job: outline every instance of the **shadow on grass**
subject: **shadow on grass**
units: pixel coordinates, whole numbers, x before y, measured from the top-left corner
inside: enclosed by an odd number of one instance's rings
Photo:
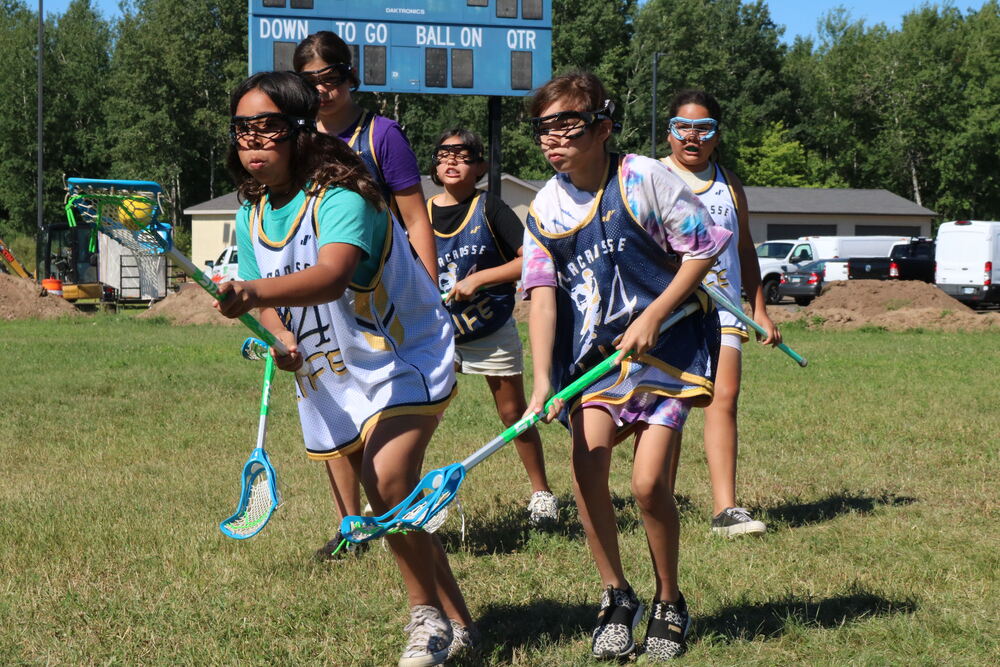
[[[485,664],[510,663],[515,654],[530,646],[542,647],[557,643],[565,639],[589,633],[593,626],[596,612],[596,605],[572,604],[543,599],[524,605],[488,605],[477,619],[477,624],[483,635],[485,651],[479,663]]]
[[[791,503],[765,509],[768,516],[773,522],[783,524],[790,527],[799,527],[831,520],[843,514],[870,514],[884,506],[893,507],[907,505],[917,502],[917,498],[897,495],[889,492],[884,492],[876,496],[847,491],[843,491],[809,503]]]
[[[461,539],[460,521],[457,517],[449,520],[446,528],[439,534],[447,550],[464,550],[474,555],[511,553],[522,550],[530,538],[530,530],[539,530],[570,540],[584,539],[584,533],[573,495],[563,494],[559,499],[559,520],[555,525],[534,529],[528,525],[526,508],[522,505],[512,503],[505,499],[496,499],[493,507],[477,514],[466,514],[465,538],[464,545]],[[613,493],[611,499],[616,514],[619,533],[625,533],[643,529],[634,498]],[[689,498],[681,496],[676,499],[681,515],[694,510]]]
[[[798,598],[794,596],[771,602],[730,606],[709,617],[696,617],[692,627],[692,637],[706,641],[721,640],[726,642],[738,640],[750,640],[762,636],[768,639],[780,637],[791,628],[831,629],[870,618],[898,614],[912,614],[919,607],[913,599],[892,600],[864,591],[855,591],[847,594],[819,600]]]

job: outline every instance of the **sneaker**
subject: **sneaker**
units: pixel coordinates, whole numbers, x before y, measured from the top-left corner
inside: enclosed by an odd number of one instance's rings
[[[636,649],[632,635],[635,628],[641,620],[643,613],[643,606],[632,589],[622,590],[608,586],[602,593],[600,611],[598,615],[598,624],[592,635],[592,654],[599,659],[615,659],[628,656]]]
[[[452,627],[441,611],[431,605],[417,605],[411,608],[411,620],[403,630],[409,634],[407,644],[398,662],[399,667],[426,667],[443,663],[448,659],[450,647],[453,641]]]
[[[538,526],[547,523],[555,523],[558,519],[558,502],[555,496],[551,492],[545,491],[537,491],[532,494],[528,505],[529,517],[529,523],[534,526]]]
[[[645,641],[645,660],[654,662],[669,660],[681,656],[686,650],[686,637],[690,624],[690,620],[685,599],[682,594],[675,603],[653,600]]]
[[[713,518],[711,524],[711,532],[721,535],[731,538],[742,534],[764,534],[767,529],[766,524],[759,520],[755,520],[745,508],[733,507],[725,509]]]
[[[453,619],[449,619],[453,634],[453,639],[448,649],[447,660],[460,659],[473,659],[479,656],[481,648],[481,637],[478,629],[474,626],[465,626]]]
[[[358,543],[353,543],[345,540],[341,531],[339,529],[336,534],[322,547],[314,553],[314,560],[322,562],[341,560],[359,556],[365,552],[370,546],[368,542]]]

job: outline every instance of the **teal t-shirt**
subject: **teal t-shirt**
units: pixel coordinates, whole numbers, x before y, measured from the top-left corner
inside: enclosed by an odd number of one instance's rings
[[[318,209],[319,247],[334,242],[354,245],[362,250],[362,259],[352,277],[352,283],[367,284],[376,273],[383,249],[386,229],[385,212],[380,212],[369,202],[353,191],[338,187],[330,187],[324,195]],[[305,202],[306,192],[301,190],[294,198],[279,209],[272,209],[269,200],[265,199],[263,222],[264,231],[270,239],[285,238]],[[249,228],[251,205],[247,204],[239,209],[236,216],[237,238],[239,257],[239,276],[241,280],[255,280],[261,277],[253,247]]]

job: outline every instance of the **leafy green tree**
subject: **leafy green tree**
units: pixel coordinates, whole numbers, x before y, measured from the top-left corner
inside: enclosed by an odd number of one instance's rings
[[[73,0],[63,15],[57,18],[51,33],[51,43],[45,57],[46,67],[45,96],[46,210],[50,222],[62,217],[62,204],[65,193],[63,186],[63,176],[104,177],[111,162],[105,150],[103,103],[112,92],[108,75],[111,57],[111,26],[93,7],[91,0]]]
[[[624,100],[626,109],[622,142],[629,150],[644,153],[649,152],[653,55],[658,52],[664,54],[658,59],[657,114],[658,120],[657,155],[665,155],[666,109],[674,92],[688,87],[703,88],[718,98],[724,109],[724,162],[735,163],[757,143],[770,122],[787,119],[790,111],[790,96],[780,74],[784,48],[779,42],[781,29],[773,23],[765,1],[743,2],[739,0],[650,0],[639,9],[635,24],[635,37],[632,43],[632,73]]]
[[[247,4],[241,0],[140,0],[126,8],[119,22],[110,74],[115,94],[104,104],[113,177],[158,181],[164,188],[164,201],[175,227],[180,221],[180,209],[232,189],[224,169],[227,138],[229,93],[245,75],[247,54]]]
[[[31,233],[36,227],[36,144],[37,14],[32,12],[19,0],[0,0],[0,72],[0,90],[5,91],[0,97],[0,234]]]

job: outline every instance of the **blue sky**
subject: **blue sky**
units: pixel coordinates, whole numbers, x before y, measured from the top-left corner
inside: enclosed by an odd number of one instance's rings
[[[791,43],[796,35],[815,36],[818,19],[832,8],[839,5],[847,8],[854,19],[864,19],[867,24],[884,23],[892,28],[899,28],[902,15],[920,6],[923,0],[887,0],[860,2],[854,2],[843,0],[768,0],[772,18],[775,22],[786,27],[784,41]],[[105,16],[117,16],[119,0],[94,0],[96,5]],[[43,0],[45,13],[62,13],[69,4],[70,0]],[[979,8],[985,3],[981,0],[968,0],[955,3],[964,10],[970,7]],[[35,4],[32,0],[28,0],[29,6]]]

